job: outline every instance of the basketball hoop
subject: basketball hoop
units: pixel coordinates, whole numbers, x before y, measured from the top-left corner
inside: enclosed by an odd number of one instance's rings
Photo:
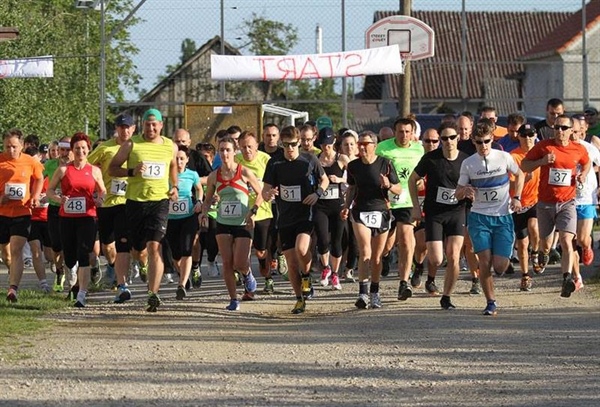
[[[397,44],[399,45],[401,57],[403,61],[418,60],[434,56],[434,46],[435,36],[432,28],[422,21],[412,17],[400,15],[395,15],[379,20],[368,28],[365,33],[365,42],[366,48],[373,48]]]

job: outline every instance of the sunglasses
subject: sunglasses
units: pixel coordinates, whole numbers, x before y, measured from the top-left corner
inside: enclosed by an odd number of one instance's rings
[[[356,145],[365,147],[371,144],[375,144],[374,142],[364,141],[360,141],[356,143],[358,144]]]
[[[439,138],[443,141],[454,140],[459,136],[456,134],[448,136],[442,136]]]
[[[519,134],[519,137],[523,138],[532,137],[530,138],[536,137],[536,133],[529,133],[525,134]]]
[[[492,139],[487,139],[483,140],[475,140],[475,143],[479,145],[486,144],[487,144],[491,143]]]
[[[429,144],[439,143],[439,139],[424,139],[423,142]]]
[[[566,131],[572,128],[571,126],[561,125],[555,125],[552,127],[556,130],[559,130]]]
[[[282,142],[283,147],[286,148],[292,147],[293,148],[297,147],[299,143],[299,141],[287,142],[283,141],[285,142]]]

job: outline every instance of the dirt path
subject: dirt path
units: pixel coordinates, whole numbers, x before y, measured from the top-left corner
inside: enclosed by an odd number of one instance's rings
[[[174,285],[166,286],[162,293],[165,303],[156,315],[143,312],[144,298],[142,284],[136,283],[133,302],[123,305],[109,304],[112,292],[94,293],[87,308],[50,316],[57,324],[32,338],[24,338],[21,350],[31,358],[0,361],[0,405],[21,406],[210,406],[214,405],[307,406],[400,406],[600,406],[600,297],[597,288],[588,287],[567,299],[559,299],[560,275],[555,265],[543,275],[535,278],[533,293],[520,293],[518,276],[497,278],[499,313],[497,317],[483,317],[484,299],[467,295],[470,283],[464,274],[452,299],[459,308],[450,312],[439,309],[439,297],[430,297],[420,290],[405,304],[396,300],[397,278],[387,278],[382,285],[383,309],[358,311],[353,307],[357,286],[345,284],[341,292],[318,289],[317,298],[309,302],[306,315],[294,316],[289,313],[293,304],[288,283],[276,285],[280,293],[243,304],[240,312],[233,313],[223,310],[227,302],[222,281],[208,278],[203,287],[184,302],[174,301]],[[593,274],[590,267],[583,276]]]

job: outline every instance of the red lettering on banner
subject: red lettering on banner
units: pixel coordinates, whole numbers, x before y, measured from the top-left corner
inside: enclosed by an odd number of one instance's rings
[[[256,59],[259,63],[261,68],[260,68],[262,72],[262,79],[263,81],[267,81],[268,79],[266,67],[266,62],[269,60],[273,60],[276,58],[270,57],[266,57],[268,58],[262,57],[254,58],[255,61]]]
[[[300,76],[296,79],[321,79],[321,76],[317,68],[314,63],[310,57],[307,57],[307,58],[301,72],[300,71]],[[311,71],[307,71],[307,69],[309,65],[310,65],[313,70]],[[309,75],[311,75],[309,77],[305,77]]]
[[[332,58],[337,58],[338,62],[335,64],[339,63],[340,55],[341,54],[330,54],[321,56],[318,57],[327,59],[329,68],[329,72],[327,75],[323,75],[324,77],[328,77],[330,78],[334,76],[334,66],[332,62]]]
[[[352,53],[354,54],[349,54],[345,55],[345,59],[347,64],[345,72],[346,77],[347,76],[356,76],[360,75],[360,73],[352,74],[350,71],[351,68],[357,67],[361,65],[362,63],[362,56],[359,54]],[[350,59],[354,59],[355,63],[351,63]]]
[[[280,80],[284,80],[287,79],[289,73],[293,74],[293,77],[288,79],[297,79],[296,74],[296,62],[294,58],[281,58],[277,63],[277,67],[280,71],[284,73]],[[285,62],[291,62],[292,66],[291,70],[286,66]]]

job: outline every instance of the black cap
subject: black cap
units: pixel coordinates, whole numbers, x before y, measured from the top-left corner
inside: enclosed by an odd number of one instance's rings
[[[319,130],[317,143],[319,144],[317,145],[330,144],[334,144],[335,142],[335,133],[331,127],[325,127],[320,130]]]
[[[536,131],[534,126],[530,124],[524,124],[520,126],[518,130],[518,133],[522,135],[531,134],[536,134]]]
[[[47,153],[49,151],[49,147],[48,144],[41,144],[39,147],[39,152],[42,153]]]
[[[135,124],[133,118],[128,114],[121,114],[116,118],[115,122],[115,126],[132,126]]]

